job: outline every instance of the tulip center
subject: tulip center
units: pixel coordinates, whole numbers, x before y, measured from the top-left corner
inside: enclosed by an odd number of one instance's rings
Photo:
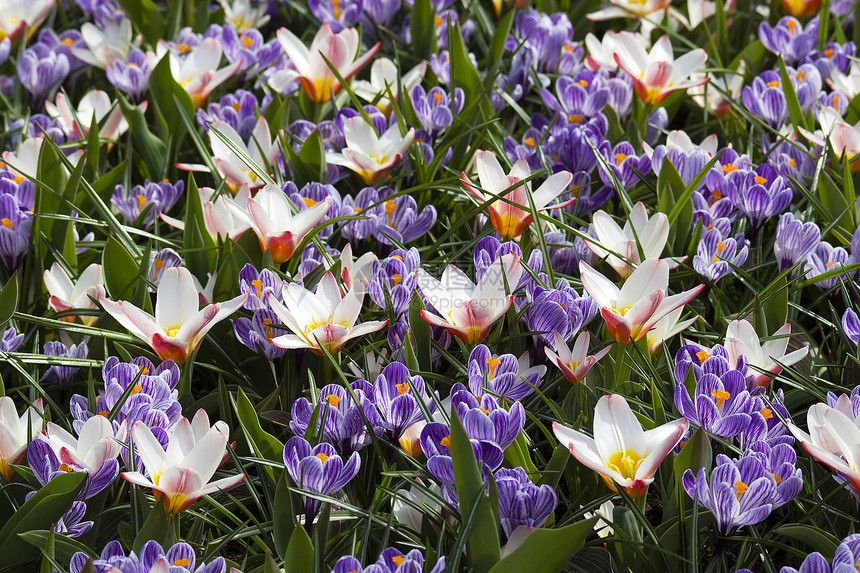
[[[628,450],[624,450],[615,453],[610,456],[607,465],[608,468],[617,472],[622,475],[625,479],[631,480],[635,479],[637,470],[643,462],[644,458],[634,451]]]
[[[181,325],[175,325],[165,329],[165,332],[167,336],[171,338],[175,338],[177,334],[181,327]]]
[[[489,366],[489,374],[488,379],[491,380],[493,379],[496,368],[501,364],[501,360],[497,358],[489,358],[485,361]]]
[[[626,307],[618,308],[614,307],[610,307],[609,310],[616,314],[618,314],[623,317],[627,314],[631,308],[631,306],[624,306]]]
[[[407,383],[399,383],[401,384],[396,384],[397,392],[398,390],[398,395],[406,394],[409,390],[409,384]]]
[[[579,367],[581,362],[577,360],[575,360],[567,363],[568,368],[573,372],[575,373],[576,369]]]
[[[258,279],[256,280],[251,281],[251,283],[256,289],[258,298],[262,298],[262,281]]]
[[[446,448],[450,449],[451,443],[451,438],[450,433],[448,436],[444,437],[440,440],[440,445]]]
[[[8,218],[3,217],[0,221],[0,223],[6,228],[12,228],[14,227],[14,223]]]
[[[321,463],[325,463],[329,458],[330,457],[323,453],[318,453],[314,455],[323,462]]]
[[[174,561],[173,565],[181,567],[188,567],[190,564],[190,560],[186,558],[181,558]]]
[[[389,160],[388,156],[386,154],[382,154],[378,156],[372,154],[368,156],[378,164],[381,165],[385,163]]]
[[[734,483],[734,487],[736,488],[737,492],[737,499],[740,500],[741,496],[746,492],[748,488],[748,484],[740,481]]]
[[[711,391],[711,395],[716,399],[716,404],[719,411],[723,405],[731,396],[731,394],[724,390],[716,389]]]

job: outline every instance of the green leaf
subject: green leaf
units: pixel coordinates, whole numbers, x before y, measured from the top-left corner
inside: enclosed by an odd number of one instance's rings
[[[451,420],[451,451],[456,488],[460,504],[461,520],[465,526],[468,516],[473,516],[467,535],[466,546],[472,572],[483,573],[488,571],[499,561],[500,553],[498,528],[489,499],[484,493],[484,484],[475,457],[473,448],[456,411],[452,411]]]
[[[298,158],[305,166],[308,171],[314,176],[313,181],[325,183],[327,180],[327,162],[326,164],[324,141],[321,132],[317,129],[309,135],[302,145],[298,153]]]
[[[412,49],[417,57],[424,59],[429,59],[430,55],[435,52],[437,43],[435,29],[436,31],[435,19],[436,15],[431,0],[415,0],[412,9],[410,17],[410,29],[412,41]]]
[[[139,554],[144,544],[152,539],[163,545],[168,537],[169,529],[172,525],[166,510],[165,503],[159,499],[155,504],[142,526],[135,537],[133,547],[134,551]]]
[[[288,548],[288,543],[297,524],[295,514],[292,503],[292,496],[289,487],[287,472],[285,471],[281,475],[276,487],[274,500],[273,513],[273,535],[275,547],[278,554],[282,559],[286,560],[286,552]]]
[[[18,534],[36,530],[44,530],[53,529],[53,525],[69,508],[86,480],[86,474],[82,472],[70,472],[58,476],[38,491],[11,516],[0,531],[0,555],[3,555],[3,568],[10,569],[15,566],[38,558],[40,552],[29,543],[20,538]]]
[[[582,548],[587,537],[593,533],[593,527],[599,518],[592,518],[564,527],[556,529],[549,529],[541,528],[534,530],[514,552],[507,556],[490,569],[490,573],[520,573],[524,571],[531,573],[554,573],[562,570],[565,564]]]
[[[68,537],[64,535],[54,537],[53,542],[54,546],[53,553],[55,559],[61,563],[68,563],[75,553],[82,552],[92,557],[96,557],[97,553],[76,539]],[[55,532],[52,529],[48,530],[37,530],[19,533],[18,537],[37,548],[45,548],[50,535]]]
[[[165,18],[158,10],[155,4],[150,0],[118,0],[118,2],[127,16],[143,35],[150,44],[155,45],[164,35],[166,24]]]
[[[781,84],[787,105],[790,119],[793,125],[797,127],[801,127],[807,130],[807,125],[806,118],[803,113],[793,84],[789,76],[784,62],[781,56],[778,59],[780,74]]]
[[[119,241],[110,236],[106,242],[102,257],[102,265],[106,289],[112,300],[131,300],[134,294],[134,286],[139,274],[138,269],[138,263]]]
[[[17,308],[19,294],[18,293],[18,274],[17,270],[9,279],[0,292],[0,329],[5,329],[6,325],[14,314]]]
[[[289,542],[284,559],[284,573],[307,573],[314,570],[314,547],[309,536],[303,527],[295,527]]]
[[[244,391],[239,388],[234,406],[237,416],[252,449],[258,456],[272,461],[282,463],[284,445],[275,437],[262,429],[257,413]],[[265,467],[273,482],[277,482],[271,467]]]
[[[145,176],[153,181],[158,181],[166,175],[168,158],[168,147],[164,141],[150,131],[149,124],[140,108],[132,105],[120,94],[118,100],[124,116],[128,122],[134,144],[134,152],[139,154],[142,160],[138,165]]]
[[[429,323],[421,317],[421,312],[424,308],[423,302],[417,292],[414,291],[408,312],[409,330],[412,336],[412,342],[415,347],[418,361],[421,371],[432,372],[431,347],[431,341],[432,335]]]
[[[840,542],[840,540],[832,534],[812,526],[803,524],[786,524],[774,529],[772,533],[793,539],[804,543],[810,551],[817,551],[827,556],[833,555]]]

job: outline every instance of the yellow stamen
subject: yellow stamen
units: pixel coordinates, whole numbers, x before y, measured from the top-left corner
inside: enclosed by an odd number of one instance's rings
[[[176,44],[176,47],[180,54],[184,54],[190,51],[191,47],[189,45],[183,44]]]
[[[712,257],[711,264],[712,264],[716,263],[719,259],[721,252],[728,246],[724,243],[720,241],[717,245],[717,253]]]
[[[253,43],[254,42],[253,38],[252,38],[248,36],[244,36],[242,39],[242,42],[245,48],[249,48]]]
[[[581,80],[577,82],[577,84],[584,88],[588,87],[588,82],[585,80]]]
[[[796,161],[792,158],[789,158],[788,162],[792,167],[796,167],[797,165]]]
[[[441,98],[442,94],[438,92],[434,92],[434,96],[436,105],[439,105]]]
[[[257,293],[257,297],[260,298],[262,297],[262,281],[258,279],[251,281],[251,283],[256,289]]]
[[[774,80],[767,83],[767,87],[779,87],[780,85],[780,81],[778,80]]]
[[[451,443],[451,439],[450,435],[448,435],[440,440],[440,445],[446,448],[450,448]]]
[[[834,262],[832,261],[826,263],[826,267],[828,267],[828,268],[837,263]]]
[[[316,456],[318,458],[324,463],[330,457],[323,453],[317,453]]]
[[[142,391],[142,386],[139,384],[135,384],[135,385],[132,390],[131,394],[134,395]]]
[[[302,199],[307,207],[311,207],[317,204],[318,202],[306,197]]]
[[[394,200],[388,200],[385,204],[385,211],[388,218],[388,222],[389,226],[392,226],[392,217],[393,213],[398,207]]]
[[[755,176],[754,179],[755,183],[760,185],[764,185],[768,182],[767,179],[761,176]]]
[[[796,30],[797,22],[793,20],[789,20],[788,19],[787,24],[790,29],[792,35],[796,34]]]
[[[720,410],[725,401],[731,397],[730,393],[724,390],[714,389],[716,390],[712,390],[711,395],[716,399],[717,405],[718,410]]]
[[[392,274],[391,279],[395,286],[399,285],[400,281],[401,283],[402,278],[401,274]]]
[[[799,72],[795,74],[795,76],[796,78],[802,81],[805,77],[806,73],[804,72]]]
[[[231,106],[234,110],[238,112],[240,110],[241,106],[239,102],[237,102],[231,105]]]
[[[326,400],[331,406],[336,407],[338,406],[340,399],[341,398],[335,395],[327,395]]]
[[[25,178],[23,176],[19,175],[16,175],[13,180],[17,184],[19,184],[23,182]]]
[[[627,306],[619,309],[614,307],[610,307],[609,310],[623,317],[631,308],[631,306]]]
[[[70,473],[75,471],[75,469],[67,464],[63,463],[65,464],[60,465],[58,469],[63,472]]]
[[[619,473],[626,479],[631,480],[636,478],[636,473],[644,458],[637,453],[630,450],[625,450],[614,453],[608,459],[607,467]]]
[[[181,567],[188,567],[190,564],[190,560],[186,558],[181,558],[181,559],[174,560],[173,565]]]
[[[104,417],[108,417],[109,416],[109,412],[105,410],[100,410],[97,414]]]
[[[489,380],[493,379],[496,368],[501,364],[501,360],[497,358],[488,358],[486,361],[490,368],[489,375]]]
[[[737,492],[737,498],[739,501],[742,495],[742,494],[746,492],[748,488],[748,484],[747,484],[743,482],[739,481],[734,483],[734,487],[736,488]]]
[[[139,210],[143,210],[143,209],[147,202],[147,198],[140,194],[138,194],[137,197],[139,208]]]
[[[531,149],[534,149],[535,142],[533,137],[528,137],[523,139],[524,143]]]
[[[8,228],[12,228],[14,227],[14,223],[8,218],[3,217],[5,218],[0,219],[0,223],[3,227]]]
[[[772,472],[771,473],[771,474],[774,478],[777,484],[778,484],[782,481],[780,476]]]
[[[570,123],[577,124],[583,123],[584,120],[582,116],[574,114],[575,115],[570,115],[568,116],[568,120]]]
[[[66,45],[72,45],[75,43],[74,42],[71,38],[68,38],[61,40],[60,43]]]
[[[168,337],[175,338],[177,334],[181,327],[180,325],[176,325],[169,328],[165,329],[165,333],[166,333]]]
[[[729,164],[722,166],[723,172],[727,174],[734,171],[738,169],[736,166]]]
[[[709,358],[710,358],[710,354],[708,352],[704,351],[700,351],[696,353],[696,355],[699,360],[700,364],[705,363],[703,362]]]
[[[833,109],[838,108],[839,98],[838,96],[834,96],[832,99],[832,107],[835,108]]]
[[[825,56],[829,59],[831,58],[834,53],[834,49],[825,49],[823,52]]]
[[[759,411],[762,416],[767,420],[772,418],[773,414],[772,410],[766,407],[764,408],[763,408]]]
[[[396,384],[397,392],[398,390],[398,395],[400,395],[404,394],[409,391],[409,384],[407,383],[399,383],[401,384]]]
[[[394,562],[395,566],[399,567],[405,560],[405,558],[400,556],[392,556],[392,561]]]
[[[265,333],[268,340],[274,339],[274,334],[270,325],[273,319],[269,318],[264,318],[262,322]]]
[[[618,153],[614,155],[614,157],[618,165],[619,165],[629,156],[627,155],[622,153]]]

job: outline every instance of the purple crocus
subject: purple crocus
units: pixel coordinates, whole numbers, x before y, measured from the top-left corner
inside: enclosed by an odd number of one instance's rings
[[[742,526],[756,524],[767,518],[775,506],[779,505],[782,498],[777,492],[776,480],[756,456],[743,457],[739,460],[731,460],[724,456],[718,456],[716,465],[708,479],[704,468],[700,468],[696,476],[689,469],[684,472],[681,482],[689,496],[711,511],[715,518],[717,532],[724,536],[731,535]]]
[[[217,103],[210,103],[205,111],[201,108],[197,110],[197,123],[208,130],[209,125],[221,121],[225,122],[233,128],[245,142],[250,138],[251,132],[257,122],[258,114],[265,112],[272,98],[268,95],[264,97],[261,104],[254,93],[240,89],[233,93],[227,94]]]
[[[21,209],[15,197],[4,193],[0,198],[0,259],[10,273],[19,267],[25,253],[29,250],[32,221],[32,214]]]
[[[122,185],[117,185],[111,198],[111,202],[123,216],[127,223],[131,225],[135,224],[142,213],[148,211],[143,221],[143,227],[149,227],[154,223],[156,215],[168,211],[173,206],[182,194],[184,189],[184,181],[178,181],[175,185],[167,180],[156,183],[151,182],[147,180],[143,185],[135,185],[127,194]]]
[[[426,92],[421,85],[416,85],[411,94],[411,99],[416,115],[424,128],[431,138],[435,139],[451,126],[454,116],[458,115],[463,106],[465,97],[462,88],[455,88],[453,97],[440,87],[435,87]]]
[[[373,400],[379,415],[379,425],[390,433],[393,439],[399,439],[404,431],[416,423],[425,419],[424,412],[420,404],[425,404],[425,408],[431,413],[436,410],[436,405],[427,393],[423,378],[419,375],[411,376],[407,367],[399,362],[390,362],[382,371],[373,383]]]
[[[613,185],[611,174],[615,177],[622,187],[631,188],[641,180],[637,171],[642,174],[647,174],[651,166],[650,160],[646,155],[638,156],[630,142],[622,141],[616,145],[614,149],[604,147],[602,150],[605,161],[612,173],[607,173],[602,164],[597,164],[600,166],[598,173],[602,181],[607,185]]]
[[[49,341],[44,343],[43,350],[43,355],[61,358],[84,359],[88,354],[88,348],[85,340],[76,345],[72,344],[68,346],[62,342],[58,341]],[[79,370],[80,367],[56,365],[52,365],[47,371],[40,381],[43,384],[66,384],[72,380]]]
[[[346,27],[352,27],[361,18],[363,7],[363,0],[309,0],[308,5],[313,15],[324,23],[328,23],[334,33],[339,33]]]
[[[524,526],[530,529],[541,527],[555,508],[558,500],[557,495],[551,486],[545,484],[540,486],[536,485],[531,481],[523,468],[517,467],[512,469],[501,468],[495,473],[496,486],[498,491],[500,520],[505,535],[509,538],[517,527]]]
[[[317,404],[313,404],[305,397],[298,398],[292,405],[290,427],[296,435],[306,435],[315,408],[319,408],[316,421],[318,433],[325,422],[321,437],[326,442],[332,444],[341,455],[346,455],[360,450],[371,442],[371,437],[367,430],[365,420],[370,422],[376,433],[381,433],[378,416],[371,400],[374,388],[364,380],[357,380],[351,384],[352,391],[358,400],[357,404],[350,393],[345,387],[335,384],[329,384],[319,390]]]
[[[134,103],[140,102],[149,87],[150,77],[157,63],[155,56],[151,51],[146,53],[134,47],[129,53],[127,61],[115,58],[105,70],[108,81],[118,89],[129,96]]]
[[[752,408],[752,417],[749,425],[740,435],[740,447],[745,450],[761,440],[773,445],[785,443],[792,446],[794,440],[783,421],[791,418],[784,404],[784,393],[780,388],[768,403],[761,394],[754,397],[754,404]]]
[[[7,353],[16,351],[20,347],[24,340],[25,335],[22,333],[18,334],[15,327],[11,327],[3,333],[2,339],[0,339],[0,350]]]
[[[299,488],[322,495],[332,495],[341,489],[356,476],[360,468],[361,460],[357,452],[353,452],[345,463],[331,444],[323,442],[313,447],[303,437],[295,436],[286,441],[283,454],[286,469],[293,483]],[[310,525],[323,506],[325,502],[305,496],[304,503],[306,518],[306,526]]]
[[[33,101],[41,102],[65,80],[70,71],[70,63],[68,57],[52,49],[45,44],[37,43],[25,50],[18,64],[17,72],[21,83],[32,96]]]
[[[783,177],[779,175],[773,167],[767,164],[763,164],[752,170],[735,169],[728,174],[727,183],[733,190],[731,197],[735,205],[748,219],[753,228],[759,228],[770,218],[783,212],[787,209],[793,197],[793,193]]]
[[[563,12],[557,12],[550,15],[530,7],[527,11],[520,11],[515,18],[514,39],[523,41],[526,48],[534,52],[535,56],[535,66],[539,72],[554,73],[558,71],[560,54],[573,37],[573,27],[568,16]]]
[[[424,557],[419,550],[413,549],[405,554],[394,548],[384,549],[376,562],[363,568],[359,560],[351,556],[342,556],[336,563],[331,573],[424,573]],[[441,556],[436,564],[428,573],[442,573],[446,565],[446,558]]]
[[[860,344],[860,319],[854,309],[848,308],[843,315],[842,320],[842,325],[845,335],[856,345]]]
[[[799,63],[815,50],[818,32],[818,18],[813,18],[805,27],[795,18],[788,15],[779,20],[775,26],[771,27],[766,21],[762,21],[759,26],[759,38],[766,49],[775,54],[782,56],[786,64],[793,66]]]
[[[405,194],[396,197],[390,196],[383,204],[384,215],[380,213],[374,236],[382,245],[389,245],[395,242],[402,244],[407,244],[428,232],[436,222],[437,214],[434,205],[427,205],[419,211],[417,203],[411,195]],[[380,191],[386,190],[392,193],[389,189],[383,187]]]
[[[822,241],[816,247],[807,260],[806,271],[806,278],[812,279],[830,271],[839,270],[849,264],[849,255],[847,251],[841,247],[833,247],[829,243]],[[820,280],[815,283],[821,290],[828,290],[834,287],[845,277],[838,275],[827,279]]]
[[[740,234],[741,244],[734,238],[723,238],[722,234],[716,227],[711,230],[705,231],[697,248],[697,252],[692,261],[694,269],[708,281],[715,283],[722,278],[731,274],[735,267],[741,267],[745,262],[748,255],[748,243]]]
[[[514,402],[508,411],[502,407],[497,399],[490,394],[483,394],[479,400],[467,389],[459,383],[453,386],[451,393],[451,406],[456,409],[465,430],[470,439],[480,441],[487,441],[497,444],[503,451],[513,442],[523,429],[526,417],[524,408],[521,402]]]
[[[857,563],[860,559],[860,534],[852,534],[842,540],[835,550],[832,566],[821,553],[815,552],[808,554],[801,565],[800,570],[788,566],[782,567],[779,573],[849,573],[857,569]]]
[[[761,465],[776,480],[776,488],[772,502],[775,508],[781,506],[795,498],[800,492],[803,486],[802,470],[796,467],[797,457],[795,450],[789,443],[783,443],[771,444],[765,441],[760,441],[749,445],[741,458],[756,458]],[[718,454],[717,465],[721,463],[722,458]]]
[[[742,101],[747,110],[771,128],[778,130],[788,118],[789,114],[785,95],[782,89],[780,76],[778,72],[766,71],[754,78],[752,84],[744,87],[742,93]]]
[[[132,551],[127,555],[119,541],[112,541],[107,544],[98,558],[92,560],[94,573],[111,573],[117,571],[133,573],[147,573],[151,571],[169,571],[173,573],[227,573],[227,563],[223,557],[218,557],[207,564],[201,564],[195,568],[196,562],[194,550],[188,543],[180,542],[173,545],[165,552],[162,546],[153,539],[145,543],[138,554]],[[91,557],[82,552],[77,552],[72,556],[69,568],[70,573],[82,573]]]
[[[293,182],[288,182],[282,187],[285,193],[300,211],[304,211],[324,201],[329,201],[330,207],[318,224],[320,224],[338,216],[353,214],[350,210],[343,207],[341,195],[332,185],[315,182],[308,183],[299,190]],[[321,229],[317,234],[321,239],[327,239],[334,233],[334,226],[330,225]]]
[[[373,279],[368,282],[368,292],[372,300],[381,308],[388,309],[397,317],[408,310],[412,297],[417,285],[417,281],[415,272],[419,266],[418,262],[411,264],[409,259],[405,259],[399,255],[394,255],[374,263]]]
[[[713,356],[704,361],[701,367],[701,374],[696,371],[696,381],[695,392],[692,399],[684,383],[680,383],[675,387],[674,402],[680,413],[690,421],[691,425],[698,426],[715,435],[723,437],[732,437],[742,432],[750,423],[753,404],[753,400],[747,387],[744,375],[737,370],[731,370],[728,361],[721,356]]]
[[[774,251],[779,266],[779,270],[783,271],[806,259],[814,252],[820,241],[821,233],[817,224],[813,222],[803,223],[791,213],[785,213],[780,218],[777,226]]]
[[[595,302],[587,295],[580,295],[571,287],[566,279],[558,279],[554,289],[546,289],[537,285],[531,292],[531,303],[523,317],[530,331],[539,333],[539,338],[549,345],[554,345],[554,332],[558,332],[566,341],[597,316],[598,308]]]
[[[470,354],[468,364],[468,381],[469,389],[474,396],[479,399],[486,393],[513,401],[517,401],[531,394],[542,382],[542,377],[546,372],[546,366],[530,366],[528,351],[518,359],[512,354],[492,355],[487,346],[480,344],[475,347]]]
[[[275,326],[283,321],[269,308],[260,308],[254,311],[252,318],[242,317],[231,321],[236,339],[251,350],[262,352],[267,359],[271,361],[281,357],[287,350],[276,346],[271,343],[271,339],[285,333],[285,329]]]
[[[600,88],[593,80],[593,72],[583,71],[575,77],[562,76],[557,80],[555,96],[547,88],[541,91],[542,100],[546,107],[559,114],[562,125],[577,125],[587,122],[599,114],[609,100],[610,94],[608,88]]]
[[[240,294],[249,293],[244,306],[247,310],[255,310],[263,308],[268,308],[268,298],[270,294],[275,296],[276,299],[280,300],[281,292],[283,285],[283,280],[274,273],[267,269],[258,272],[255,267],[248,262],[239,272],[239,284]]]
[[[83,501],[74,500],[69,510],[64,513],[54,526],[54,531],[70,538],[77,538],[89,532],[94,525],[94,521],[83,521],[86,511],[86,503]]]
[[[351,210],[353,215],[363,217],[345,223],[341,229],[341,235],[351,243],[368,238],[373,234],[377,226],[377,214],[380,210],[380,201],[379,190],[372,187],[366,187],[353,196],[346,195],[343,200],[343,207]]]
[[[231,63],[242,61],[238,71],[248,77],[252,77],[275,62],[282,52],[281,44],[275,39],[265,43],[261,33],[256,28],[247,28],[238,33],[232,26],[223,26],[221,36],[221,41],[226,59]]]
[[[151,292],[156,292],[157,287],[166,269],[180,267],[184,264],[181,257],[174,249],[167,247],[156,252],[150,251],[150,263],[148,271],[148,281],[152,283]]]
[[[427,469],[441,484],[443,498],[453,506],[459,507],[455,487],[455,481],[450,447],[451,443],[450,429],[447,425],[436,422],[430,422],[422,429],[420,437],[421,449],[427,457]],[[481,469],[484,482],[488,481],[489,477],[502,463],[504,459],[504,453],[496,442],[489,440],[478,440],[469,438],[477,461]]]

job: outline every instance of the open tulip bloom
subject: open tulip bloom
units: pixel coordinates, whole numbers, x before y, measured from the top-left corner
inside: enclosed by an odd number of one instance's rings
[[[172,360],[178,364],[184,363],[205,335],[215,324],[231,315],[242,306],[248,295],[244,294],[224,302],[210,304],[199,310],[199,296],[191,274],[185,267],[174,267],[165,270],[159,283],[154,317],[127,301],[113,302],[102,296],[98,301],[108,313],[137,337],[147,342],[162,360]]]
[[[441,316],[434,314],[427,310],[421,310],[421,316],[430,324],[444,328],[467,344],[479,344],[485,339],[494,323],[504,315],[513,303],[513,295],[506,293],[516,288],[523,271],[519,256],[512,252],[495,260],[476,285],[459,269],[453,265],[447,266],[440,280],[435,279],[422,269],[417,270],[418,284],[425,297]]]
[[[581,381],[595,364],[611,350],[612,344],[593,355],[588,355],[588,349],[590,338],[588,331],[584,331],[579,334],[571,350],[563,338],[556,330],[554,334],[555,352],[548,347],[545,350],[547,358],[560,369],[564,376],[569,382],[574,383]]]
[[[479,190],[463,172],[460,177],[467,190],[483,203],[498,195],[498,198],[488,206],[491,223],[495,230],[506,239],[513,239],[520,236],[533,219],[533,214],[528,210],[530,194],[536,211],[545,210],[550,202],[569,190],[573,175],[566,170],[553,174],[536,190],[532,193],[530,183],[520,183],[532,175],[532,171],[525,159],[518,159],[506,175],[494,153],[487,151],[477,151],[475,161],[480,184]],[[575,198],[552,207],[559,208],[572,204]]]
[[[402,159],[405,152],[413,142],[415,134],[414,128],[410,128],[405,135],[401,134],[399,126],[394,122],[381,134],[377,133],[376,128],[359,115],[343,120],[343,131],[346,145],[340,153],[330,153],[326,155],[326,161],[332,164],[344,166],[356,172],[367,185],[373,185],[378,181]]]
[[[227,457],[226,449],[228,442],[229,428],[225,422],[219,421],[210,427],[208,417],[201,408],[190,423],[187,418],[182,418],[168,435],[169,439],[166,449],[162,446],[149,427],[139,421],[133,425],[131,432],[136,452],[144,464],[146,474],[139,471],[122,473],[122,477],[130,483],[152,488],[156,499],[164,499],[165,507],[169,513],[178,513],[187,509],[202,496],[233,487],[244,479],[244,473],[210,482],[215,472]]]
[[[75,309],[89,310],[96,309],[97,305],[94,301],[105,295],[101,265],[93,263],[84,270],[76,282],[73,281],[59,264],[54,262],[50,270],[44,270],[43,279],[50,295],[49,304],[57,312],[63,312]],[[98,318],[97,316],[81,316],[84,325],[93,325]],[[64,317],[60,320],[73,321],[75,317]]]
[[[11,479],[13,472],[11,465],[18,464],[27,449],[29,439],[34,438],[41,429],[43,421],[42,416],[43,407],[41,398],[34,402],[34,406],[29,407],[19,416],[13,398],[4,395],[0,400],[0,473],[7,482]]]
[[[708,81],[707,77],[694,80],[690,79],[691,74],[701,69],[708,57],[704,49],[695,49],[675,60],[671,43],[667,35],[662,36],[654,45],[649,53],[645,48],[632,34],[621,32],[616,37],[617,46],[614,58],[620,68],[632,77],[635,90],[644,103],[658,104],[673,91],[702,85]]]
[[[611,336],[623,344],[640,340],[661,319],[669,313],[690,301],[705,287],[702,285],[675,295],[667,295],[669,266],[665,260],[657,259],[646,259],[627,279],[621,289],[582,260],[580,264],[581,279],[585,289],[599,307],[601,314],[605,320]]]
[[[729,364],[736,369],[740,355],[744,357],[748,365],[755,366],[773,375],[779,374],[784,366],[790,366],[802,360],[809,353],[809,346],[805,346],[797,350],[786,353],[789,340],[788,336],[791,332],[791,324],[787,323],[773,334],[773,339],[762,344],[751,323],[745,320],[735,320],[730,323],[727,329],[725,343]],[[773,379],[766,373],[756,373],[754,378],[757,385],[767,387]]]
[[[594,416],[593,438],[564,426],[557,422],[553,422],[553,431],[560,443],[564,444],[579,462],[598,473],[610,489],[614,491],[619,487],[632,497],[640,496],[645,493],[662,461],[681,439],[689,427],[687,418],[681,418],[645,432],[622,395],[601,396],[596,405]]]
[[[292,333],[279,336],[271,339],[271,343],[281,348],[290,349],[307,348],[316,354],[323,355],[322,348],[326,348],[331,354],[337,354],[350,339],[381,330],[389,321],[368,321],[357,325],[355,324],[362,307],[366,286],[363,281],[357,280],[344,296],[332,272],[327,272],[323,277],[313,292],[295,283],[287,284],[283,290],[283,304],[270,294],[268,299],[269,305]]]

